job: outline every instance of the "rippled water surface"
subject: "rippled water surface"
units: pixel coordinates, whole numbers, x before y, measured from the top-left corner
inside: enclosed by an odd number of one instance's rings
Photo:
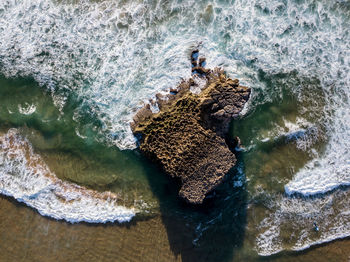
[[[52,253],[62,261],[92,260],[96,261],[348,261],[348,240],[338,240],[350,236],[350,143],[350,58],[350,3],[346,1],[276,0],[230,1],[91,1],[6,0],[0,2],[0,190],[3,196],[0,200],[0,247],[3,261],[48,261]],[[206,57],[208,67],[222,66],[229,76],[252,88],[252,96],[241,118],[232,122],[231,135],[241,137],[243,150],[237,154],[238,164],[225,183],[209,196],[203,207],[187,207],[176,196],[176,185],[138,153],[129,125],[135,112],[159,92],[166,92],[190,75],[189,53],[197,46]]]

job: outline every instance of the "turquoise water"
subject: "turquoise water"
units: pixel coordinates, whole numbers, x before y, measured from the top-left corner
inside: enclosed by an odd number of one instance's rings
[[[212,1],[148,1],[144,2],[126,1],[9,1],[0,3],[0,31],[3,36],[0,42],[0,110],[1,144],[0,187],[1,192],[29,205],[44,215],[73,222],[142,221],[160,217],[167,230],[169,244],[179,253],[185,253],[173,243],[182,238],[199,257],[209,260],[228,261],[235,256],[251,260],[288,250],[302,250],[310,246],[350,236],[350,222],[348,202],[350,121],[349,98],[349,3],[345,1]],[[241,118],[233,121],[231,132],[241,138],[244,149],[238,156],[238,164],[226,182],[212,194],[202,208],[186,207],[176,196],[176,188],[169,179],[135,150],[135,139],[132,135],[129,125],[135,112],[159,92],[166,92],[190,75],[189,53],[196,46],[207,57],[208,67],[222,66],[232,78],[238,78],[253,90],[252,97]],[[177,233],[176,227],[186,223],[189,234]],[[322,231],[315,233],[313,227],[315,221]],[[14,161],[11,154],[22,160]],[[107,197],[104,192],[114,193]]]

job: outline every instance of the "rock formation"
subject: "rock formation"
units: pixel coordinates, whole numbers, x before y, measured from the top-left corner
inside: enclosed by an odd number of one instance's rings
[[[250,96],[251,89],[240,85],[237,79],[233,80],[227,77],[222,69],[218,68],[212,70],[204,68],[206,58],[198,58],[198,50],[194,50],[191,56],[191,60],[193,76],[189,80],[181,82],[177,88],[171,89],[169,95],[156,94],[159,113],[152,113],[149,103],[137,113],[131,126],[135,135],[139,140],[139,147],[142,153],[154,162],[158,163],[163,170],[172,177],[178,178],[181,184],[179,195],[189,203],[198,204],[202,203],[205,195],[221,183],[230,169],[236,164],[236,158],[226,142],[232,140],[227,137],[230,121],[239,115]]]

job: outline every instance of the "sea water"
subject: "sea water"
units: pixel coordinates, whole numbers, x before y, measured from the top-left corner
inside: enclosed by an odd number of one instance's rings
[[[243,228],[249,237],[242,239],[243,246],[265,256],[285,250],[302,250],[310,246],[350,235],[348,191],[350,180],[350,157],[349,52],[350,39],[349,32],[350,6],[348,1],[273,0],[237,1],[90,1],[4,0],[0,4],[0,18],[1,126],[1,192],[27,204],[45,215],[74,222],[81,221],[100,222],[129,220],[134,216],[156,215],[172,210],[196,224],[193,239],[194,246],[207,245],[205,234],[222,223],[229,225],[236,217],[229,209],[220,214],[220,208],[244,210]],[[234,121],[231,134],[240,136],[244,149],[239,155],[240,163],[230,188],[225,191],[229,202],[237,197],[233,192],[248,192],[241,206],[218,204],[208,219],[183,209],[162,188],[167,181],[153,181],[160,174],[135,152],[136,141],[131,132],[130,123],[135,112],[159,92],[166,92],[190,75],[189,54],[196,47],[207,59],[207,67],[222,66],[229,76],[252,88],[252,96],[243,114],[244,118]],[[27,163],[32,158],[40,162],[40,168],[34,168]],[[86,196],[85,201],[94,206],[84,209],[79,201]],[[79,195],[72,199],[68,197],[67,188]],[[312,224],[316,222],[320,229],[319,234],[314,232]],[[115,198],[104,200],[103,194],[115,194]],[[56,192],[62,192],[64,201],[58,201]],[[16,152],[14,159],[9,152]]]

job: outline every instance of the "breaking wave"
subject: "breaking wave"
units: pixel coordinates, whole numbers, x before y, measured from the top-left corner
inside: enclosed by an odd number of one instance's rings
[[[256,239],[256,246],[257,251],[260,255],[267,256],[278,253],[283,250],[301,251],[315,245],[329,242],[338,239],[350,236],[350,191],[337,190],[334,194],[324,196],[316,198],[310,198],[288,197],[280,195],[273,196],[274,200],[270,202],[268,215],[262,220],[258,226],[260,233]],[[319,228],[315,231],[315,224]]]
[[[93,190],[90,190],[72,183],[63,181],[55,176],[49,169],[39,155],[34,153],[32,148],[28,141],[19,135],[17,129],[10,129],[7,133],[0,136],[0,193],[14,198],[37,210],[40,214],[57,219],[63,219],[72,223],[85,221],[90,223],[123,222],[130,221],[135,215],[136,211],[132,208],[128,208],[124,207],[119,204],[117,195],[110,192],[101,193]]]
[[[297,0],[208,1],[93,1],[8,0],[0,2],[0,71],[7,77],[30,76],[50,91],[58,107],[64,107],[69,94],[75,94],[82,102],[75,115],[76,122],[84,110],[94,114],[103,124],[100,131],[107,140],[122,149],[135,148],[135,139],[131,132],[129,124],[135,112],[157,93],[168,90],[190,74],[188,57],[192,48],[199,45],[207,58],[208,67],[223,66],[231,76],[240,78],[242,83],[253,88],[252,106],[270,101],[272,96],[282,97],[281,90],[261,81],[261,74],[272,76],[283,74],[294,74],[296,78],[316,79],[325,101],[325,105],[315,110],[322,110],[321,114],[313,116],[314,121],[323,126],[327,137],[327,145],[323,153],[318,155],[301,169],[285,187],[287,194],[297,193],[306,196],[322,193],[350,184],[350,31],[350,9],[348,1],[308,0]],[[106,201],[100,192],[92,197],[92,191],[61,181],[49,172],[38,156],[33,153],[27,143],[13,130],[0,138],[4,149],[1,153],[2,169],[1,191],[37,209],[43,214],[72,221],[127,221],[134,215],[134,211],[118,206],[113,197]],[[257,239],[257,251],[265,256],[283,249],[302,249],[311,245],[350,235],[349,229],[345,228],[348,217],[347,192],[343,200],[340,196],[339,203],[327,209],[321,206],[324,202],[329,203],[342,193],[336,193],[320,198],[294,198],[290,196],[276,199],[273,205],[276,210],[263,220],[260,227],[264,232]],[[307,229],[300,229],[291,245],[279,234],[290,224],[300,228],[318,209],[319,222],[324,220],[326,230],[316,237]],[[297,123],[290,123],[287,127],[291,133],[284,134],[287,138],[294,139],[301,150],[309,150],[312,145],[307,139],[314,139],[314,129],[305,129]],[[286,83],[296,97],[303,96],[303,92],[309,92],[299,83]],[[37,159],[29,166],[24,152]],[[22,108],[24,113],[30,114],[35,108],[28,105]],[[11,148],[10,139],[19,147],[14,152]],[[310,94],[310,108],[317,103]],[[302,117],[307,113],[302,107],[299,112]],[[18,161],[12,158],[10,154],[18,154]],[[83,139],[86,135],[79,130],[79,134]],[[336,206],[338,211],[329,213]],[[337,225],[344,231],[336,230]]]

